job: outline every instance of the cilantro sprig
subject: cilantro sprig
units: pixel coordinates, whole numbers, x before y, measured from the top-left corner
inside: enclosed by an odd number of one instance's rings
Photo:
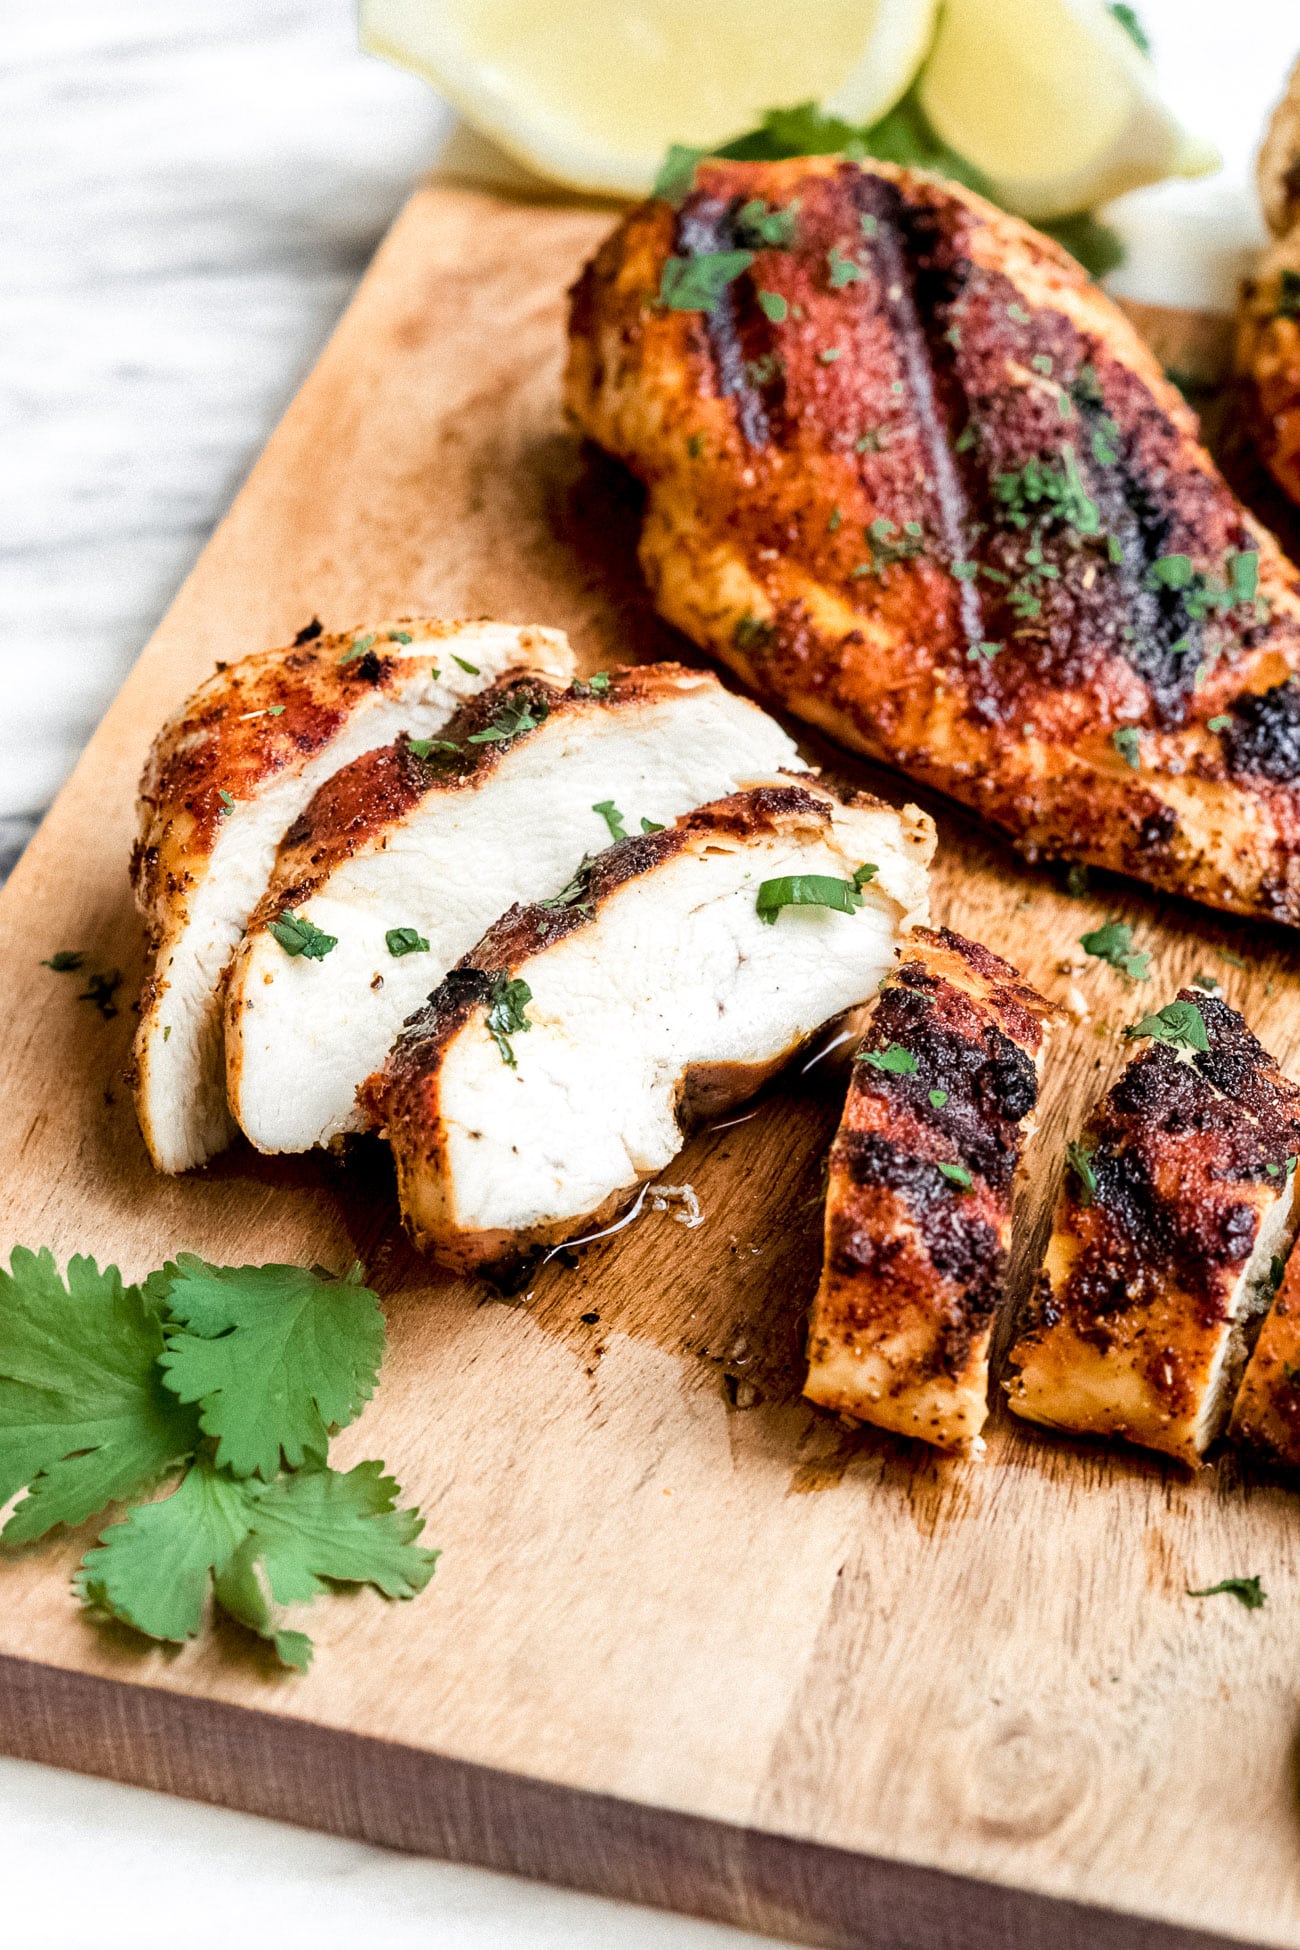
[[[17,1248],[0,1280],[0,1504],[19,1498],[0,1537],[5,1545],[25,1544],[178,1479],[169,1496],[136,1505],[104,1530],[79,1567],[74,1584],[86,1607],[152,1637],[178,1641],[195,1636],[213,1606],[271,1642],[284,1665],[303,1670],[311,1657],[310,1639],[284,1625],[284,1607],[308,1601],[335,1583],[369,1583],[388,1597],[411,1597],[428,1583],[438,1555],[416,1544],[424,1523],[417,1511],[397,1509],[398,1487],[379,1462],[363,1462],[345,1475],[328,1467],[330,1433],[353,1420],[373,1391],[383,1351],[384,1325],[375,1296],[362,1285],[359,1266],[340,1281],[321,1270],[288,1266],[218,1267],[185,1253],[136,1286],[124,1283],[117,1269],[74,1257],[62,1278],[50,1253]]]

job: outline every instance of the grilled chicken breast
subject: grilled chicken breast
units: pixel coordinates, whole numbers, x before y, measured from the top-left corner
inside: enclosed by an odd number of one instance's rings
[[[946,1449],[975,1448],[987,1413],[989,1341],[1005,1278],[1016,1174],[1036,1107],[1046,1033],[1057,1012],[1003,958],[953,932],[919,929],[904,944],[899,967],[886,981],[855,1059],[844,1113],[830,1156],[823,1273],[811,1316],[805,1394],[819,1404]]]
[[[683,1143],[683,1126],[748,1097],[827,1021],[865,1002],[892,963],[900,933],[925,915],[933,823],[912,807],[900,814],[872,799],[845,806],[811,785],[775,784],[736,794],[691,813],[663,832],[631,837],[609,848],[551,903],[512,909],[455,968],[396,1042],[383,1071],[364,1086],[365,1104],[392,1144],[404,1216],[416,1241],[459,1270],[499,1268],[609,1217],[637,1183],[666,1167]],[[817,876],[837,884],[843,912],[814,904],[769,906],[790,887],[766,890],[770,921],[760,912],[760,889],[787,876]]]
[[[227,993],[226,1047],[229,1105],[249,1139],[264,1151],[300,1151],[362,1126],[356,1088],[382,1063],[403,1021],[512,902],[559,894],[587,855],[608,846],[612,828],[667,824],[692,807],[802,763],[789,736],[754,704],[730,693],[710,674],[663,664],[623,671],[561,690],[538,679],[504,678],[463,708],[431,747],[404,739],[365,755],[329,779],[284,837],[270,885],[236,954]],[[274,931],[283,912],[302,912],[337,944],[322,961],[288,955]]]
[[[307,629],[292,646],[221,665],[157,736],[142,780],[131,878],[148,933],[149,961],[135,1046],[136,1103],[141,1129],[156,1168],[173,1173],[201,1164],[228,1143],[233,1129],[226,1106],[220,987],[233,950],[264,891],[284,832],[329,773],[405,729],[418,736],[436,735],[464,698],[516,667],[569,681],[574,660],[562,633],[482,622],[446,623],[404,620],[338,636]]]
[[[1300,1254],[1291,1255],[1281,1285],[1248,1362],[1233,1409],[1229,1430],[1230,1436],[1290,1468],[1300,1467]]]
[[[1289,1252],[1296,1226],[1296,1156],[1300,1149],[1300,1096],[1234,1009],[1190,988],[1177,998],[1199,1010],[1208,1051],[1148,1041],[1090,1118],[1061,1191],[1046,1261],[1024,1331],[1011,1353],[1010,1406],[1022,1417],[1060,1429],[1119,1436],[1195,1465],[1226,1422],[1248,1352],[1249,1336],[1274,1291],[1276,1266]]]
[[[1287,89],[1274,112],[1257,161],[1260,202],[1273,237],[1253,277],[1243,284],[1236,342],[1236,362],[1246,386],[1255,443],[1268,468],[1291,499],[1300,503],[1300,60],[1291,71]]]
[[[1300,923],[1300,603],[1295,572],[1230,492],[1197,440],[1193,415],[1120,313],[1057,246],[958,186],[886,165],[819,158],[777,164],[703,163],[681,209],[653,200],[629,214],[573,290],[567,400],[576,422],[647,484],[641,560],[661,612],[761,692],[856,748],[962,800],[1010,835],[1025,854],[1091,862],[1234,911]]]

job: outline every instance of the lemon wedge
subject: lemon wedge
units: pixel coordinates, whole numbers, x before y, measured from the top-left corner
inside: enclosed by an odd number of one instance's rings
[[[1089,209],[1129,190],[1172,176],[1206,175],[1221,165],[1217,150],[1184,131],[1157,95],[1152,64],[1101,0],[947,0],[920,83],[920,105],[939,136],[990,180],[997,202],[1030,219],[1045,220]]]
[[[912,82],[932,37],[938,0],[597,0],[377,0],[361,0],[361,34],[366,48],[424,76],[478,129],[534,172],[573,188],[622,197],[646,194],[670,142],[705,148],[750,129],[772,106],[812,99],[854,124],[873,122],[889,110]]]

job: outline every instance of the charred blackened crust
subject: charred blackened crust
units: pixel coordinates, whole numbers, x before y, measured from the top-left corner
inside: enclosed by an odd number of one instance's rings
[[[832,827],[832,807],[829,801],[794,785],[752,788],[702,807],[660,832],[630,836],[579,866],[569,887],[551,901],[513,906],[432,992],[425,1007],[407,1020],[382,1072],[368,1079],[357,1094],[364,1110],[376,1126],[400,1122],[410,1129],[424,1119],[442,1050],[463,1024],[485,1003],[495,978],[510,977],[519,965],[593,923],[602,905],[622,886],[657,869],[705,835],[741,841],[796,826]]]
[[[1045,1277],[1039,1281],[1011,1357],[1010,1400],[1018,1412],[1065,1427],[1117,1434],[1196,1463],[1202,1446],[1192,1438],[1215,1383],[1233,1316],[1233,1298],[1257,1244],[1264,1212],[1286,1195],[1300,1142],[1300,1095],[1234,1009],[1197,989],[1184,989],[1177,998],[1198,1008],[1210,1047],[1199,1053],[1148,1040],[1087,1121],[1059,1196]]]
[[[914,931],[881,994],[854,1064],[846,1107],[831,1154],[825,1230],[825,1262],[809,1337],[809,1395],[823,1404],[946,1447],[970,1446],[985,1416],[988,1336],[1004,1283],[1014,1181],[1037,1102],[1044,1037],[1057,1013],[1006,960],[946,929]]]

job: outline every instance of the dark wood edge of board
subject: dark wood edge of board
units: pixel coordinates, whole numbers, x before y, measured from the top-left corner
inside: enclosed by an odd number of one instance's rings
[[[403,1850],[469,1863],[654,1907],[669,1909],[832,1950],[1081,1950],[1242,1950],[1240,1941],[953,1874],[543,1782],[362,1735],[177,1692],[141,1687],[0,1655],[0,1752]]]

